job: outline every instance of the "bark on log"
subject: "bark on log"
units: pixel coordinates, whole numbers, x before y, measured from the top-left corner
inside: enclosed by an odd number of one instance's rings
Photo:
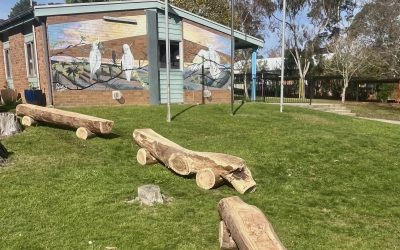
[[[220,221],[219,230],[219,237],[220,249],[223,250],[236,250],[238,249],[236,244],[231,235],[224,221]]]
[[[23,116],[22,120],[21,122],[23,126],[34,126],[38,124],[39,123],[30,117],[28,116]]]
[[[235,196],[233,197],[225,198],[220,201],[218,205],[218,211],[222,220],[224,221],[232,237],[240,250],[281,250],[285,249],[275,232],[272,226],[261,210],[254,206],[246,204],[239,197]]]
[[[81,139],[85,140],[95,137],[95,134],[91,132],[91,131],[84,127],[79,127],[76,131],[76,136]]]
[[[113,125],[113,121],[108,120],[92,116],[52,108],[43,107],[35,105],[27,104],[19,104],[16,109],[17,115],[22,116],[28,116],[37,121],[41,121],[53,124],[67,126],[78,129],[80,127],[84,127],[94,133],[99,134],[106,134],[111,133]]]
[[[198,171],[196,175],[196,182],[199,187],[207,190],[218,187],[224,183],[224,179],[219,175],[214,172],[213,169],[209,168],[205,168]]]
[[[223,176],[224,179],[231,183],[234,188],[242,194],[255,192],[256,188],[256,183],[253,178],[250,171],[246,166],[242,171],[235,171],[233,172]]]
[[[141,148],[145,148],[153,157],[178,174],[183,175],[189,175],[198,173],[202,169],[207,168],[211,169],[215,176],[215,185],[219,184],[221,177],[232,183],[233,186],[241,193],[255,190],[255,183],[250,172],[247,168],[244,160],[238,157],[225,154],[208,152],[200,152],[189,150],[169,140],[150,129],[136,129],[133,133],[133,139]],[[238,179],[240,178],[245,178],[242,180]],[[245,173],[240,172],[245,171]]]
[[[158,163],[157,159],[152,156],[147,149],[143,148],[140,148],[137,153],[137,157],[136,157],[139,164],[144,166],[145,165],[150,165]]]

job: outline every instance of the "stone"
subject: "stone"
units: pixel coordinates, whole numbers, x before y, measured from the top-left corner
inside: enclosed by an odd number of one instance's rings
[[[145,205],[152,206],[158,203],[159,204],[163,204],[164,202],[163,196],[161,193],[160,187],[156,185],[148,184],[150,185],[145,185],[138,187],[138,198],[141,203]]]
[[[16,115],[12,113],[8,112],[2,112],[4,113],[0,113],[0,136],[8,136],[16,134],[22,132],[22,128]]]

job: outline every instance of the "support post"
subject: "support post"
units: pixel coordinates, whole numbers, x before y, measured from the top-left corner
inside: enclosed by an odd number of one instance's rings
[[[257,61],[257,52],[256,54],[257,49],[253,47],[251,64],[252,66],[252,87],[251,98],[252,102],[255,102],[256,100],[256,85]]]

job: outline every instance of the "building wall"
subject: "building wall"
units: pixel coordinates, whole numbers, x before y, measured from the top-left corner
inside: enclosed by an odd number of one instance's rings
[[[211,97],[205,98],[204,97],[204,102],[205,104],[210,103],[230,103],[231,101],[231,94],[230,90],[218,89],[214,89],[213,91],[212,89],[212,93]],[[202,91],[200,90],[185,90],[184,93],[184,102],[188,104],[202,104],[203,102],[203,98]]]
[[[0,89],[3,89],[5,87],[6,83],[5,68],[4,61],[3,46],[3,42],[0,42]]]
[[[201,101],[201,93],[204,84],[205,91],[212,96],[206,102],[230,102],[230,70],[231,48],[230,37],[227,35],[207,27],[195,23],[188,20],[183,20],[183,26],[184,74],[185,102],[197,102]]]
[[[104,104],[109,105],[120,104],[111,98],[112,90],[124,90],[125,104],[142,104],[146,100],[148,104],[148,91],[150,87],[148,80],[148,57],[146,21],[146,13],[142,11],[126,11],[124,12],[112,12],[78,15],[48,17],[47,24],[49,55],[52,71],[52,83],[54,91],[53,98],[54,104],[59,106],[66,105],[71,106],[71,101],[67,101],[67,97],[73,97],[77,104],[98,105]],[[111,20],[108,18],[122,18],[122,20]],[[90,94],[95,96],[84,101]],[[124,20],[135,21],[137,23],[129,23]],[[137,93],[144,93],[142,98]],[[99,102],[94,103],[95,99]]]

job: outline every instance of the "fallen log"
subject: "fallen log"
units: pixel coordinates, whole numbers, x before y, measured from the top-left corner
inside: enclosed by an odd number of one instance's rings
[[[107,134],[111,133],[113,125],[113,121],[108,120],[92,116],[81,114],[74,112],[66,111],[53,108],[48,108],[30,104],[19,104],[16,108],[17,115],[22,116],[28,116],[37,121],[39,121],[57,125],[61,125],[71,127],[77,129],[83,127],[87,129],[91,132],[97,134]]]
[[[223,220],[232,238],[239,249],[250,250],[263,250],[267,249],[274,250],[281,250],[285,249],[275,232],[272,226],[261,210],[254,206],[244,203],[239,197],[235,196],[222,199],[218,205],[218,211],[222,220]]]
[[[158,134],[151,129],[135,129],[133,133],[133,139],[137,145],[147,150],[150,155],[178,174],[186,176],[194,174],[200,174],[196,179],[199,187],[207,189],[216,187],[225,180],[231,182],[235,189],[242,193],[254,191],[256,184],[252,178],[250,172],[247,168],[244,160],[235,156],[219,153],[193,151],[185,148],[173,142]],[[246,173],[240,174],[242,171],[246,171]],[[238,177],[243,178],[245,179],[238,179]]]
[[[224,179],[218,174],[213,171],[213,169],[209,168],[205,168],[200,170],[199,170],[196,175],[196,184],[200,187],[204,189],[210,189],[215,188],[223,184],[224,183]]]
[[[22,120],[21,122],[23,126],[34,126],[38,124],[39,123],[30,117],[28,116],[23,116]]]
[[[84,127],[80,127],[76,130],[76,134],[78,138],[85,140],[95,137],[95,134],[91,132],[91,131]]]
[[[152,156],[148,151],[148,150],[144,148],[140,148],[137,153],[137,160],[139,164],[144,165],[149,165],[158,163],[157,159]]]
[[[227,227],[224,221],[220,221],[219,230],[219,237],[220,249],[223,250],[236,250],[238,249],[236,244],[227,228]]]

